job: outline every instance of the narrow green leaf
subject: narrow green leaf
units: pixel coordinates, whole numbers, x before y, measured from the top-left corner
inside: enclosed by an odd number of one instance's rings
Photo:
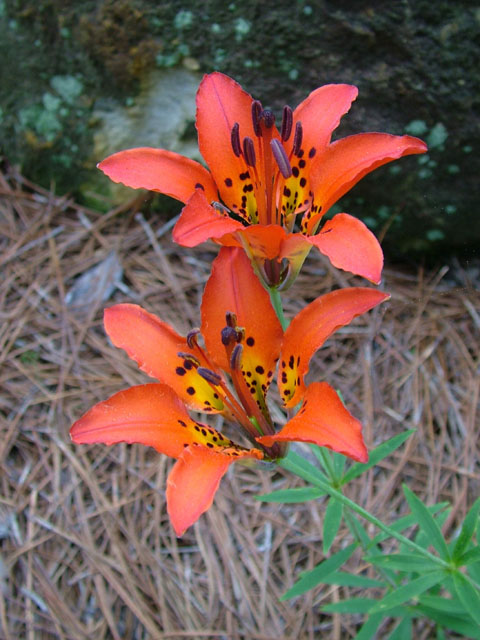
[[[462,635],[466,638],[474,638],[478,639],[478,625],[469,619],[463,613],[463,617],[440,611],[423,605],[418,605],[416,610],[437,623],[448,629],[456,632]]]
[[[480,561],[480,547],[477,546],[469,550],[464,553],[458,558],[456,560],[458,566],[470,565],[476,563]]]
[[[381,460],[389,455],[403,444],[408,438],[412,434],[417,430],[411,429],[401,433],[382,443],[369,453],[369,461],[366,463],[356,463],[351,466],[342,479],[342,484],[346,484],[366,471],[377,464]]]
[[[385,596],[371,611],[371,613],[384,612],[390,609],[406,602],[416,597],[442,580],[445,575],[443,570],[430,572],[415,579],[399,587]]]
[[[372,640],[375,636],[377,630],[383,619],[383,615],[380,614],[369,615],[367,621],[363,625],[353,640]]]
[[[397,532],[401,532],[409,527],[417,523],[415,516],[410,514],[401,518],[400,518],[394,523],[389,525],[391,529],[395,530]],[[449,506],[449,502],[443,502],[428,506],[427,509],[432,515],[445,508]],[[372,544],[377,544],[383,541],[389,537],[387,533],[381,532],[375,536],[372,540]]]
[[[436,548],[442,559],[449,560],[449,551],[439,526],[424,504],[405,484],[403,488],[404,493],[413,515],[416,517],[418,524],[427,536],[430,543]]]
[[[403,618],[388,637],[388,640],[411,640],[412,636],[412,627],[411,618]]]
[[[323,582],[324,578],[334,573],[345,563],[355,550],[357,544],[352,544],[347,547],[334,554],[329,558],[321,563],[312,570],[300,573],[300,579],[279,599],[283,601],[302,594]]]
[[[466,566],[468,575],[478,584],[480,584],[480,563],[476,562],[475,563],[471,563]]]
[[[465,609],[463,604],[457,597],[449,598],[424,593],[419,598],[419,603],[433,609],[437,609],[445,613],[450,613],[456,615],[460,615],[464,613]]]
[[[285,458],[281,459],[279,463],[282,467],[291,471],[296,475],[300,477],[314,485],[319,481],[322,483],[330,484],[329,480],[325,474],[320,469],[298,454],[290,450]]]
[[[343,474],[347,457],[337,452],[332,453],[335,474],[337,478],[341,478]]]
[[[281,489],[262,495],[256,496],[255,499],[267,502],[290,503],[298,503],[317,499],[325,494],[321,489],[314,487],[299,487],[297,488]]]
[[[480,496],[474,503],[465,517],[461,530],[455,544],[452,555],[452,559],[456,560],[462,556],[473,536],[478,519],[478,516],[480,508]]]
[[[340,527],[343,515],[343,504],[330,497],[327,507],[325,511],[323,527],[323,554],[327,554],[337,534]]]
[[[396,554],[378,555],[364,557],[365,561],[375,565],[387,568],[392,570],[408,572],[414,571],[418,573],[426,571],[431,571],[437,568],[437,565],[432,561],[424,557],[417,554],[401,553]]]
[[[480,592],[474,587],[469,579],[465,575],[458,571],[453,572],[453,579],[456,592],[459,598],[472,618],[480,625]]]
[[[338,602],[325,605],[320,609],[324,612],[331,613],[344,613],[348,614],[359,613],[366,613],[378,602],[372,598],[352,598]]]
[[[356,575],[341,571],[336,571],[335,573],[324,578],[323,581],[326,584],[334,584],[339,586],[343,586],[367,588],[375,587],[380,588],[386,588],[386,584],[378,580],[361,575]]]

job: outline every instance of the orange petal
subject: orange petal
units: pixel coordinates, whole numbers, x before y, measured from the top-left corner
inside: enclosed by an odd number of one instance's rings
[[[210,173],[199,163],[176,153],[165,150],[145,147],[126,150],[111,155],[97,165],[114,182],[119,182],[133,188],[141,188],[159,192],[177,199],[183,202],[187,201],[197,188],[203,190],[209,202],[218,198],[216,186]]]
[[[204,194],[201,190],[197,190],[190,198],[182,211],[179,219],[174,227],[172,236],[174,241],[183,246],[192,247],[202,243],[209,239],[221,239],[224,235],[245,227],[238,221],[234,220],[227,215],[223,215],[213,208],[206,199]]]
[[[235,455],[209,449],[202,446],[192,446],[185,449],[169,474],[166,493],[168,513],[177,536],[180,537],[211,505],[221,479],[226,472],[230,464],[242,457],[261,459],[263,455],[258,449],[248,450],[238,449]]]
[[[183,403],[169,386],[162,384],[147,384],[132,387],[117,393],[105,401],[99,403],[92,408],[71,427],[70,434],[74,443],[81,444],[103,443],[109,445],[121,442],[138,443],[153,447],[158,451],[172,457],[178,457],[187,446],[195,442],[195,428],[198,424],[190,418]]]
[[[197,410],[212,412],[223,411],[222,393],[220,389],[214,390],[207,381],[199,376],[191,361],[178,355],[178,353],[191,353],[199,362],[201,367],[209,367],[203,356],[194,349],[189,348],[186,339],[177,334],[174,329],[149,312],[134,304],[119,304],[104,310],[104,322],[106,331],[115,346],[123,348],[138,365],[142,371],[173,388],[187,405]]]
[[[314,164],[310,176],[315,203],[321,206],[321,215],[325,214],[328,209],[343,195],[355,185],[364,176],[378,167],[406,155],[424,153],[427,149],[426,144],[419,139],[409,136],[397,136],[380,133],[363,133],[340,139],[329,145]],[[318,221],[318,216],[313,216],[308,223],[309,232],[313,229]]]
[[[327,447],[364,464],[368,459],[368,453],[363,440],[361,423],[349,413],[344,406],[335,390],[325,382],[317,382],[310,384],[306,392],[304,402],[298,413],[275,435],[256,438],[258,442],[266,446],[272,446],[274,442],[291,441],[298,441],[307,442]]]
[[[248,222],[256,222],[258,210],[254,192],[254,170],[247,166],[242,155],[238,157],[234,154],[231,143],[231,134],[233,126],[238,123],[241,142],[247,136],[253,139],[258,170],[262,167],[259,143],[253,129],[251,110],[253,98],[232,79],[218,71],[204,76],[197,93],[197,124],[199,148],[214,177],[223,202],[233,211]]]
[[[292,407],[303,398],[305,390],[304,378],[309,370],[309,362],[312,356],[337,329],[348,324],[357,316],[371,309],[381,302],[389,298],[389,295],[375,289],[361,287],[340,289],[319,297],[300,311],[291,322],[284,335],[278,378],[279,391],[286,407]]]
[[[383,252],[376,238],[363,222],[345,213],[340,213],[325,223],[319,234],[310,237],[309,241],[319,249],[321,253],[327,256],[335,267],[348,271],[366,278],[377,285],[380,281],[383,264]]]
[[[271,303],[269,295],[255,275],[250,263],[243,250],[236,248],[222,248],[212,266],[212,271],[205,288],[201,309],[202,321],[202,333],[209,353],[220,367],[227,371],[231,368],[225,348],[221,341],[221,331],[226,325],[225,317],[227,312],[236,313],[238,326],[245,328],[245,337],[241,365],[243,375],[250,388],[257,390],[251,394],[261,401],[272,379],[276,361],[278,357],[282,335],[282,329]]]

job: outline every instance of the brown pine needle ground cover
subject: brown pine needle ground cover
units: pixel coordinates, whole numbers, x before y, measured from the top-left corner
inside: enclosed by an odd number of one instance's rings
[[[265,640],[329,638],[343,640],[353,636],[361,617],[322,615],[321,606],[356,594],[352,589],[324,585],[292,601],[278,602],[303,569],[313,568],[322,558],[322,522],[325,500],[285,506],[253,500],[259,493],[303,484],[280,469],[234,465],[221,485],[213,507],[181,540],[176,539],[166,516],[164,495],[166,473],[173,462],[143,446],[72,446],[67,432],[71,423],[96,402],[125,387],[148,380],[123,353],[110,345],[102,329],[102,307],[124,300],[139,303],[184,331],[197,324],[201,294],[216,248],[182,251],[170,241],[171,224],[150,213],[144,195],[105,215],[89,210],[61,197],[56,197],[12,173],[0,177],[0,454],[1,472],[0,537],[0,636],[7,640],[212,638]],[[479,490],[478,439],[480,305],[478,294],[478,271],[457,268],[411,275],[386,268],[383,287],[393,294],[390,302],[338,332],[316,356],[311,378],[326,379],[342,392],[349,409],[364,422],[367,444],[376,444],[409,427],[418,430],[399,451],[348,488],[349,495],[388,523],[407,510],[400,490],[403,481],[429,503],[447,500],[454,506],[443,530],[450,537]],[[313,251],[286,305],[289,315],[330,287],[358,282],[330,268]],[[429,622],[419,621],[415,638],[430,638]],[[365,569],[357,555],[349,566],[354,572]],[[348,531],[342,529],[336,549],[348,540]]]

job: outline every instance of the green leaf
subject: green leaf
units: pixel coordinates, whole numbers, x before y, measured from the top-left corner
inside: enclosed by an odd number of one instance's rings
[[[326,494],[321,489],[314,487],[299,487],[297,488],[281,489],[262,495],[256,496],[255,499],[267,502],[292,503],[299,503],[316,499]]]
[[[316,485],[319,481],[321,484],[320,489],[325,484],[331,485],[327,477],[320,469],[298,454],[290,450],[285,458],[279,460],[279,465],[305,480],[311,484]]]
[[[449,598],[428,594],[422,594],[419,599],[419,603],[433,609],[437,609],[445,613],[450,613],[455,615],[459,615],[463,614],[465,609],[464,606],[457,597]]]
[[[417,521],[414,515],[411,514],[398,519],[397,521],[390,525],[389,524],[390,528],[397,532],[401,532],[411,526],[417,523]],[[449,506],[449,502],[443,502],[428,506],[427,509],[430,514],[434,514],[440,510],[445,508]],[[372,540],[372,544],[377,544],[390,537],[387,533],[381,532],[375,536]]]
[[[343,474],[345,465],[347,458],[343,455],[337,452],[333,452],[332,456],[333,458],[333,462],[335,474],[336,478],[341,478]]]
[[[417,430],[414,429],[410,429],[399,434],[377,446],[374,450],[369,453],[369,461],[366,463],[356,463],[347,471],[342,480],[342,484],[346,484],[366,471],[377,464],[381,460],[389,455],[403,444],[408,438],[412,434]]]
[[[279,599],[282,601],[302,594],[320,584],[327,576],[331,576],[341,566],[348,560],[355,550],[357,544],[352,544],[347,547],[334,554],[329,558],[321,563],[312,570],[300,573],[300,579]]]
[[[478,519],[478,516],[480,508],[480,496],[474,503],[465,517],[460,533],[457,539],[453,550],[452,557],[454,560],[458,560],[464,552],[473,536]]]
[[[415,579],[399,587],[385,596],[371,611],[371,613],[383,612],[406,602],[416,597],[439,582],[444,578],[445,573],[442,569],[438,571],[430,572]]]
[[[476,547],[472,548],[461,555],[456,561],[457,566],[471,565],[480,561],[480,547]]]
[[[412,629],[411,618],[403,618],[388,637],[388,640],[411,640],[412,636]]]
[[[375,637],[375,633],[377,630],[383,619],[383,615],[379,614],[369,615],[367,620],[363,625],[353,640],[371,640]]]
[[[406,485],[403,485],[403,490],[408,503],[413,514],[416,518],[418,525],[427,536],[430,544],[434,546],[444,560],[449,560],[449,551],[439,526],[424,504]]]
[[[473,619],[480,625],[480,593],[466,576],[458,571],[453,572],[453,579],[456,592],[459,598]]]
[[[348,614],[361,613],[366,613],[378,602],[372,598],[351,598],[339,602],[328,604],[322,607],[321,610],[328,613],[344,613]]]
[[[340,527],[343,515],[343,504],[330,497],[327,507],[325,511],[323,527],[323,554],[327,554],[337,534]]]
[[[374,587],[386,588],[386,584],[378,580],[361,575],[356,575],[341,571],[338,571],[333,574],[324,578],[323,581],[326,584],[333,584],[343,586],[367,588]]]
[[[414,571],[418,573],[426,571],[431,571],[437,568],[437,564],[425,557],[417,554],[399,553],[394,554],[378,555],[364,557],[365,561],[378,566],[393,570],[408,572]]]
[[[423,605],[416,606],[416,611],[418,611],[438,624],[448,629],[463,635],[466,638],[478,638],[478,625],[466,618],[465,613],[462,617],[443,612]]]

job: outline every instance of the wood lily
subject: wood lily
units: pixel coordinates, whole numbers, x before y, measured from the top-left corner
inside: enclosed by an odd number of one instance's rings
[[[76,443],[141,443],[177,459],[168,478],[166,495],[168,512],[175,531],[179,536],[209,508],[222,477],[234,461],[247,459],[274,460],[284,456],[287,441],[302,441],[328,447],[363,463],[368,459],[360,422],[348,412],[334,389],[325,382],[304,383],[311,357],[334,331],[389,297],[373,288],[351,288],[334,291],[318,298],[304,308],[283,333],[267,292],[256,277],[244,252],[238,248],[222,248],[214,262],[201,305],[201,328],[182,337],[170,326],[137,305],[120,304],[105,310],[105,328],[114,345],[123,348],[142,370],[160,382],[131,387],[94,406],[71,427],[71,438]],[[290,413],[300,404],[298,412],[277,431],[267,405],[267,394],[278,362],[277,386],[284,406]],[[237,428],[239,436],[253,445],[238,444],[225,435],[190,416],[186,407],[198,412],[223,414],[225,421]]]
[[[312,246],[317,247],[337,267],[361,276],[375,283],[380,281],[383,264],[383,253],[376,238],[361,221],[346,213],[338,213],[320,228],[322,218],[335,203],[364,176],[379,166],[406,155],[424,153],[428,147],[418,138],[377,133],[357,134],[331,142],[331,135],[357,95],[357,87],[344,84],[325,85],[315,90],[294,110],[284,106],[280,131],[276,128],[274,114],[255,100],[227,75],[216,72],[204,76],[197,93],[197,125],[199,149],[210,170],[195,161],[163,149],[135,148],[113,154],[97,166],[113,180],[134,188],[144,188],[166,194],[186,203],[173,232],[174,241],[190,248],[210,239],[227,246],[240,246],[246,251],[258,274],[267,286],[286,289],[292,284]]]

